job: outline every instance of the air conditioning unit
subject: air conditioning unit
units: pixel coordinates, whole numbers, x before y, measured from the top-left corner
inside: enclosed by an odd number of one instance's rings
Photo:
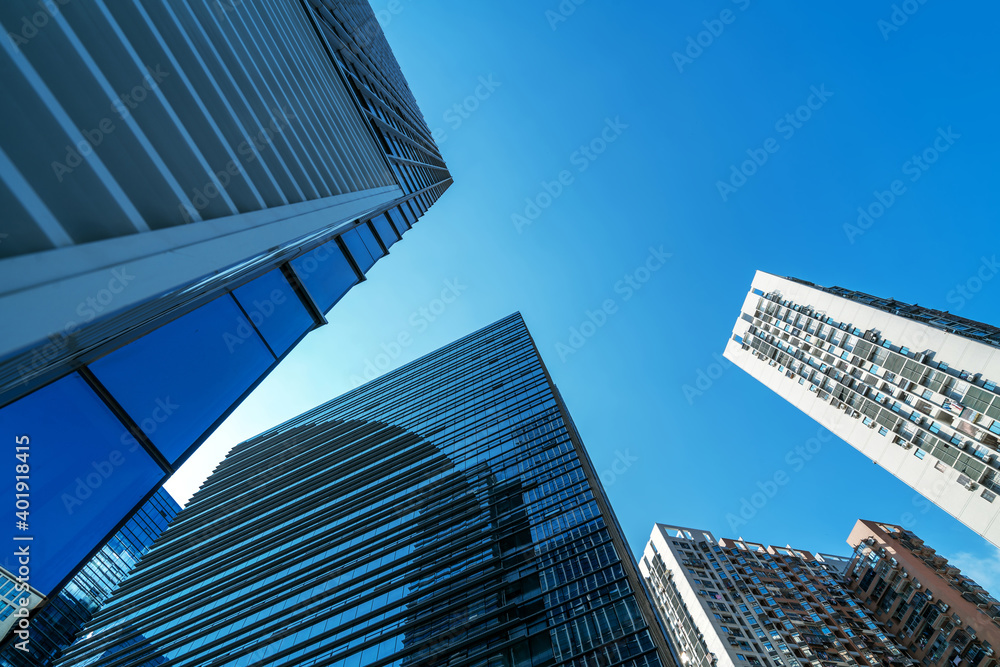
[[[965,484],[965,488],[969,490],[974,490],[978,487],[978,483],[971,481]]]

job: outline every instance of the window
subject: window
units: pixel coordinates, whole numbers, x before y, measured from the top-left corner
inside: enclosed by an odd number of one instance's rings
[[[290,265],[317,305],[321,312],[326,313],[354,285],[358,282],[358,277],[336,241],[331,241],[291,261]]]
[[[924,459],[926,452],[923,450],[918,448],[914,450],[914,455],[919,459]]]
[[[375,262],[379,255],[373,256],[359,232],[361,225],[347,232],[344,232],[340,237],[343,242],[346,246],[352,257],[362,273],[367,272]]]
[[[385,215],[383,214],[372,219],[371,222],[383,244],[388,248],[400,238],[398,233],[393,227]]]
[[[268,273],[234,290],[233,295],[276,356],[281,356],[307,331],[314,325],[313,319],[279,268]]]
[[[171,463],[175,462],[265,373],[275,360],[232,296],[227,294],[212,301],[92,363],[91,370]],[[148,382],[148,378],[157,378],[155,383]]]
[[[31,500],[49,502],[32,502],[30,507],[31,543],[31,584],[45,595],[80,563],[126,512],[130,510],[165,477],[164,472],[125,430],[124,426],[78,373],[73,373],[43,387],[0,410],[0,431],[8,435],[30,433],[29,467]],[[15,438],[9,437],[9,473],[0,478],[0,493],[10,500],[10,520],[14,522],[15,478]],[[59,465],[45,465],[56,460]]]

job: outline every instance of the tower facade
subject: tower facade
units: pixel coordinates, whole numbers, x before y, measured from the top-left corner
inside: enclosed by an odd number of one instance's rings
[[[716,539],[709,531],[657,524],[640,562],[640,570],[647,581],[666,626],[668,636],[681,656],[682,663],[695,667],[826,667],[864,665],[883,667],[913,663],[876,619],[872,618],[844,586],[844,576],[851,559],[735,539]]]
[[[61,665],[139,666],[166,660],[175,665],[612,665],[675,665],[627,546],[591,462],[520,316],[515,314],[234,447],[89,628],[90,638],[74,647]]]
[[[1000,545],[1000,408],[1000,329],[944,312],[835,287],[827,288],[758,271],[746,296],[724,356],[786,400],[995,545]]]
[[[854,549],[854,559],[848,572],[846,586],[879,622],[883,622],[902,648],[921,664],[958,667],[993,667],[998,664],[1000,645],[1000,602],[981,586],[952,565],[914,534],[898,525],[859,520],[847,540]]]
[[[31,513],[32,585],[42,596],[55,595],[70,578],[308,332],[326,323],[326,314],[415,223],[452,181],[368,3],[361,0],[216,0],[64,3],[17,0],[0,4],[3,118],[0,128],[0,199],[6,220],[0,244],[0,435],[30,440]]]
[[[21,617],[16,615],[17,604],[5,606],[0,615],[3,619],[2,631],[10,635],[0,648],[0,664],[4,667],[50,667],[75,640],[85,625],[102,606],[179,511],[180,507],[162,487],[125,524],[84,566],[59,593],[32,611],[25,632],[17,624]],[[8,597],[21,598],[16,594],[16,581],[4,575],[0,590],[15,589]]]

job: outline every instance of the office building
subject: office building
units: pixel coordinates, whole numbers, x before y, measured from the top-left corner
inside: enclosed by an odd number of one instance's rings
[[[656,524],[639,565],[666,626],[667,636],[681,656],[681,662],[690,667],[836,667],[859,665],[882,667],[912,662],[896,645],[878,621],[872,618],[843,586],[843,578],[851,559],[787,547],[768,546],[739,539],[716,539],[709,531]]]
[[[793,278],[785,278],[757,271],[724,355],[767,387],[995,545],[1000,545],[1000,453],[1000,391],[1000,329],[944,312],[835,287],[826,288]]]
[[[0,667],[51,667],[67,647],[71,645],[91,617],[107,600],[115,589],[128,575],[142,556],[180,510],[179,504],[162,488],[152,496],[73,578],[58,594],[35,609],[28,621],[29,628],[26,634],[11,633],[0,648]],[[4,619],[3,632],[8,632],[14,624],[16,605],[7,604],[0,613]],[[6,576],[0,575],[4,583],[0,584],[0,590],[13,589],[14,584]]]
[[[922,665],[960,667],[997,667],[1000,647],[1000,602],[909,531],[897,525],[858,520],[847,541],[855,550],[846,585],[857,598],[893,635],[900,646]]]
[[[25,535],[32,537],[31,584],[41,595],[52,597],[266,375],[372,267],[451,184],[450,176],[368,3],[361,0],[240,0],[45,2],[20,0],[0,3],[3,121],[0,125],[0,207],[6,212],[0,251],[0,435],[30,438],[31,510]],[[0,485],[13,493],[13,472]]]
[[[60,665],[138,666],[168,660],[171,665],[368,665],[675,665],[625,541],[594,468],[520,315],[515,314],[240,444],[231,451],[88,629],[93,636],[73,647]]]

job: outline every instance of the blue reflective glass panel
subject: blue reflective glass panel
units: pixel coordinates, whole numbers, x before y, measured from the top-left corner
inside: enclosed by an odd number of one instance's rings
[[[312,318],[279,268],[268,273],[234,290],[233,294],[276,355],[280,356],[292,346],[313,324]]]
[[[402,234],[405,231],[410,228],[410,225],[406,222],[404,217],[397,208],[386,211],[396,229]]]
[[[344,233],[340,237],[347,247],[352,257],[362,273],[366,273],[375,261],[358,232],[356,228]]]
[[[376,239],[371,227],[367,224],[363,224],[356,227],[356,229],[364,242],[366,247],[371,255],[376,260],[384,255],[381,247]]]
[[[274,362],[274,358],[240,310],[232,296],[227,294],[92,363],[89,367],[172,464],[265,373]]]
[[[331,241],[289,262],[293,269],[321,311],[325,313],[358,281],[357,275],[335,240]]]
[[[385,215],[379,215],[371,221],[384,245],[388,248],[399,239],[399,236],[388,220]]]
[[[15,517],[11,515],[8,530],[20,536],[33,536],[32,542],[14,542],[8,538],[8,545],[29,545],[30,563],[29,583],[46,595],[79,564],[165,475],[79,375],[74,373],[40,389],[0,410],[0,429],[10,461],[9,470],[0,479],[0,496],[8,502],[12,515],[15,510],[17,466],[15,437],[28,435],[27,466],[27,531],[15,530]],[[0,563],[16,574],[17,564]]]
[[[416,223],[419,216],[417,215],[413,205],[413,199],[408,202],[406,202],[400,207],[407,221],[411,226]]]

